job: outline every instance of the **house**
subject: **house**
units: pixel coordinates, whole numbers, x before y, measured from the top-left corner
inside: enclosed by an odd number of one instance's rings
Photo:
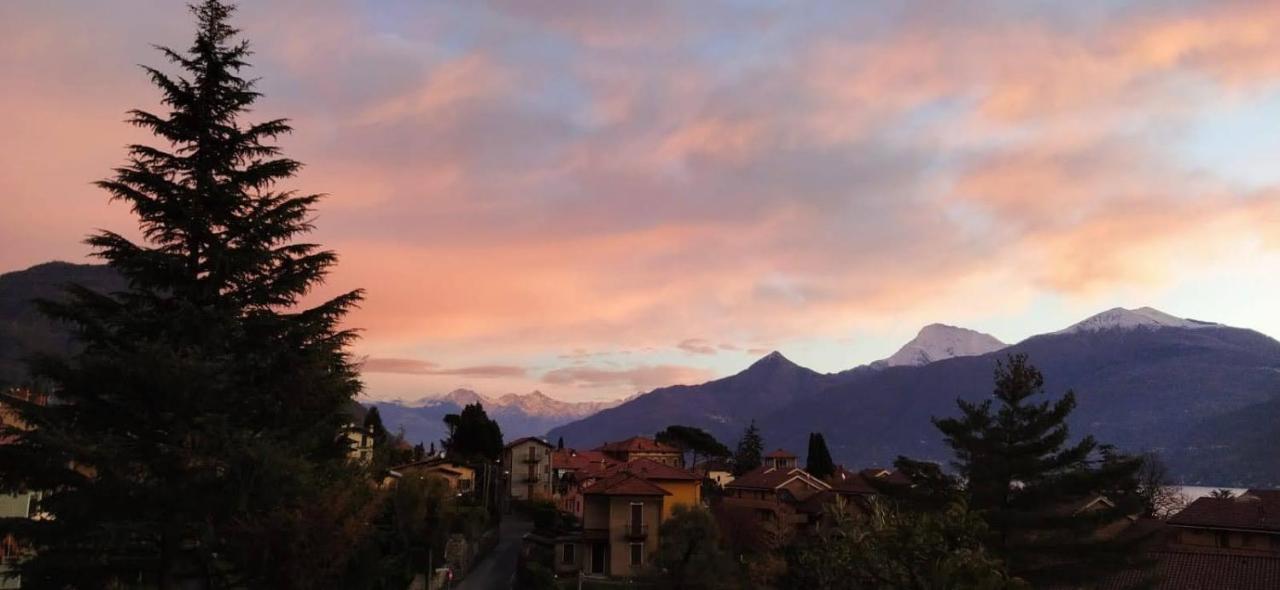
[[[665,504],[671,493],[643,476],[624,468],[609,476],[597,481],[583,490],[584,504],[581,539],[576,543],[561,544],[557,562],[568,562],[571,555],[577,559],[577,567],[588,573],[624,577],[643,576],[658,546],[658,528],[661,522]]]
[[[597,451],[579,451],[572,449],[556,449],[552,454],[553,494],[561,511],[569,513],[581,518],[583,509],[582,488],[600,478],[607,468],[618,464]]]
[[[345,410],[347,421],[342,430],[342,435],[346,440],[349,448],[348,457],[351,461],[364,465],[369,465],[373,461],[374,447],[374,434],[371,427],[366,427],[364,423],[367,412],[366,407],[351,399]]]
[[[797,468],[797,457],[793,454],[782,449],[778,449],[767,454],[763,458],[763,466],[781,470]]]
[[[1235,497],[1229,498],[1201,497],[1168,520],[1172,533],[1171,545],[1184,550],[1202,550],[1209,549],[1243,555],[1267,555],[1280,557],[1280,490],[1251,489]]]
[[[810,527],[824,502],[834,498],[831,485],[795,466],[795,456],[783,451],[774,451],[761,467],[741,475],[724,487],[724,495],[712,509],[727,538],[739,537],[733,543],[742,544],[742,539],[759,537],[759,530],[767,530],[784,537]]]
[[[1153,563],[1149,571],[1136,569],[1119,573],[1097,584],[1101,590],[1121,590],[1154,576],[1153,590],[1199,590],[1211,588],[1229,588],[1233,590],[1267,590],[1280,588],[1280,490],[1251,489],[1233,498],[1202,497],[1162,523],[1155,521],[1160,542],[1147,553]],[[1139,520],[1135,529],[1152,522]]]
[[[700,462],[693,471],[701,479],[709,480],[713,482],[718,486],[722,488],[732,482],[734,478],[731,467],[725,461],[717,459],[711,459]]]
[[[701,505],[701,478],[690,471],[646,458],[639,458],[625,464],[618,464],[606,469],[602,475],[603,479],[619,473],[626,472],[642,478],[668,492],[668,496],[664,502],[660,520],[664,521],[669,518],[676,507],[682,505],[691,508]]]
[[[26,389],[18,388],[5,391],[0,397],[0,430],[8,429],[29,430],[29,426],[20,416],[12,402],[29,402],[38,405],[48,404],[48,396]],[[10,494],[0,494],[0,518],[43,518],[38,510],[39,492],[27,491]],[[29,549],[23,546],[10,534],[0,538],[0,589],[13,589],[21,587],[21,580],[5,575]],[[15,442],[16,436],[0,432],[0,444],[11,444]]]
[[[552,445],[541,439],[533,437],[524,437],[508,443],[504,448],[501,461],[507,474],[508,493],[511,498],[519,500],[529,500],[543,498],[548,499],[552,498]]]
[[[476,472],[472,467],[440,457],[433,457],[393,467],[391,470],[401,477],[408,477],[433,475],[445,479],[449,484],[451,489],[459,494],[466,494],[475,492]]]
[[[616,442],[610,442],[595,449],[611,460],[623,463],[627,463],[640,458],[645,458],[676,467],[684,468],[684,456],[682,451],[676,448],[656,441],[650,438],[640,436],[636,436],[631,438]]]

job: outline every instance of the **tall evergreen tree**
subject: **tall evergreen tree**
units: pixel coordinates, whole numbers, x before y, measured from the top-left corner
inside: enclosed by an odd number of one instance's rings
[[[763,461],[763,450],[764,444],[754,418],[745,430],[738,443],[734,457],[734,475],[740,475],[760,467]]]
[[[1012,573],[1037,585],[1095,579],[1115,568],[1130,566],[1139,539],[1132,537],[1108,538],[1096,534],[1104,527],[1118,523],[1142,511],[1136,478],[1142,459],[1120,455],[1087,435],[1072,445],[1066,420],[1076,405],[1074,393],[1069,391],[1056,401],[1034,401],[1044,394],[1042,374],[1021,353],[996,364],[994,399],[975,404],[958,399],[960,417],[933,420],[956,456],[953,465],[965,483],[963,492],[970,507],[983,515],[991,530],[987,546],[1007,562]],[[1092,502],[1101,496],[1109,502]]]
[[[361,386],[346,348],[355,335],[338,324],[361,295],[353,291],[306,309],[299,304],[337,260],[334,253],[297,239],[309,231],[317,196],[278,189],[301,165],[281,155],[273,140],[291,129],[283,118],[248,124],[243,117],[260,95],[242,74],[251,51],[229,23],[232,7],[217,0],[207,0],[192,8],[198,24],[195,40],[187,52],[159,49],[181,73],[143,68],[161,92],[165,113],[131,111],[130,123],[156,135],[156,145],[130,145],[127,162],[99,186],[130,207],[139,220],[141,242],[105,230],[86,240],[93,250],[128,281],[128,288],[108,295],[73,287],[64,303],[43,302],[45,313],[68,323],[83,349],[68,359],[39,359],[32,371],[52,385],[57,404],[16,404],[33,430],[17,433],[18,444],[0,446],[0,487],[44,491],[39,508],[52,518],[0,520],[0,536],[10,532],[36,551],[19,565],[26,588],[286,586],[300,582],[271,578],[285,560],[307,559],[290,544],[289,532],[308,528],[295,522],[316,491],[349,476],[340,429],[347,418],[343,411]],[[330,567],[340,559],[329,555],[313,555]]]
[[[810,433],[805,470],[815,477],[825,479],[835,473],[835,466],[824,439],[821,433]]]
[[[448,438],[441,443],[448,455],[458,460],[471,461],[485,460],[490,462],[498,459],[503,449],[503,439],[500,427],[495,420],[489,418],[480,402],[465,405],[460,414],[448,414],[443,419],[448,430]]]

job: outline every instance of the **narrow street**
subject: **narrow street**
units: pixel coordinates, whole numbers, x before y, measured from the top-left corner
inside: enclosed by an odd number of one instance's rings
[[[531,522],[516,514],[506,515],[501,528],[499,542],[492,552],[481,561],[464,580],[455,587],[460,590],[505,590],[512,587],[521,543],[521,538],[533,528]]]

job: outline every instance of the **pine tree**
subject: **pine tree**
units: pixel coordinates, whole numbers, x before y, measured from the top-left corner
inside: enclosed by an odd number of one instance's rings
[[[1136,478],[1142,459],[1121,455],[1087,436],[1071,445],[1066,420],[1076,405],[1074,393],[1069,391],[1056,401],[1035,402],[1033,398],[1043,395],[1043,376],[1021,353],[996,364],[994,399],[976,404],[959,400],[960,417],[933,420],[956,456],[953,465],[966,484],[963,492],[970,507],[983,515],[991,529],[987,546],[1008,563],[1012,573],[1038,586],[1057,581],[1071,582],[1094,579],[1112,569],[1129,566],[1140,539],[1125,537],[1125,541],[1101,538],[1096,534],[1104,526],[1116,524],[1142,511]],[[1090,503],[1101,496],[1108,502]]]
[[[812,475],[821,479],[829,477],[835,473],[835,467],[822,433],[810,433],[806,464],[806,471]]]
[[[448,414],[443,419],[448,429],[448,438],[441,444],[451,458],[466,461],[484,461],[491,462],[498,459],[503,449],[503,440],[500,427],[494,419],[489,418],[480,402],[465,405],[460,414]]]
[[[284,587],[302,582],[270,578],[286,561],[311,558],[339,568],[341,557],[299,552],[289,534],[309,527],[296,521],[320,490],[346,480],[345,441],[338,436],[360,382],[346,349],[355,335],[339,328],[340,319],[360,300],[360,292],[347,293],[307,309],[298,305],[337,260],[334,253],[296,239],[309,231],[317,196],[278,189],[301,165],[282,156],[272,140],[291,130],[285,119],[246,123],[243,117],[260,95],[242,74],[251,51],[228,22],[233,8],[217,0],[207,0],[192,8],[199,26],[189,51],[160,50],[182,74],[144,68],[161,93],[167,113],[131,112],[130,123],[156,135],[157,145],[130,145],[127,162],[99,185],[140,219],[141,242],[105,230],[86,240],[97,255],[128,280],[128,289],[108,295],[73,287],[66,302],[41,304],[47,314],[67,323],[83,347],[74,357],[36,361],[32,371],[51,385],[57,402],[44,407],[19,403],[24,419],[35,428],[0,450],[0,486],[45,491],[39,507],[51,519],[0,522],[0,536],[10,532],[36,552],[19,566],[27,588],[150,586],[163,588],[250,585]]]
[[[764,444],[754,418],[745,430],[742,437],[738,443],[734,459],[734,474],[739,475],[746,473],[761,466],[763,461],[763,450]]]
[[[563,437],[559,437],[557,441],[557,450],[564,450],[564,441]]]

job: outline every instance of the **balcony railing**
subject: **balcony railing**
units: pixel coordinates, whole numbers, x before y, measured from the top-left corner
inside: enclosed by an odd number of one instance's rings
[[[541,481],[540,476],[534,475],[530,475],[522,478],[520,480],[521,483],[537,483]]]
[[[521,463],[528,464],[534,464],[538,463],[542,460],[537,457],[524,457],[521,459]]]
[[[624,531],[625,538],[630,539],[645,539],[648,535],[648,526],[644,524],[629,524],[625,526]]]

